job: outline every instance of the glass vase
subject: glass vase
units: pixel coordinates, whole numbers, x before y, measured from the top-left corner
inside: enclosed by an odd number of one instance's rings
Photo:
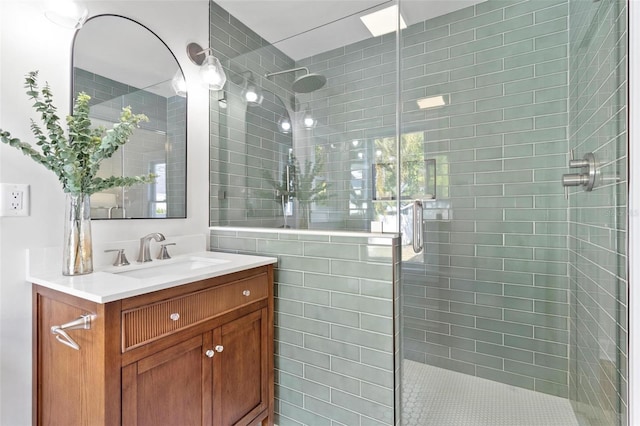
[[[62,273],[67,276],[87,274],[93,272],[91,227],[90,208],[90,196],[87,194],[67,194],[66,199],[65,220],[63,250],[63,264]]]

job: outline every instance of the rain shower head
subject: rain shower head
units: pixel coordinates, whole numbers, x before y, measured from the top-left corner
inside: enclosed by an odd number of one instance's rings
[[[326,77],[320,74],[309,72],[308,68],[303,67],[264,74],[266,78],[286,73],[294,72],[303,70],[307,73],[295,79],[292,85],[292,90],[297,93],[309,93],[317,90],[323,87],[326,83]]]
[[[297,78],[292,85],[292,90],[297,93],[309,93],[317,90],[323,87],[326,83],[326,77],[320,74],[314,73],[309,73]]]

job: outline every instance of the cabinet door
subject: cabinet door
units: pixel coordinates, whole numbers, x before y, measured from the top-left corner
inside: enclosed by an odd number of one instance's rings
[[[247,315],[224,325],[214,333],[214,348],[219,351],[214,358],[214,424],[226,426],[231,425],[247,425],[268,406],[268,348],[267,344],[268,334],[268,322],[267,309],[265,308]]]
[[[120,418],[117,412],[119,403],[119,366],[111,367],[120,360],[111,358],[112,351],[105,351],[102,343],[105,338],[105,323],[107,314],[92,303],[83,301],[77,304],[68,297],[63,301],[37,293],[34,299],[35,316],[34,321],[35,330],[34,377],[34,424],[43,425],[59,425],[120,424]],[[88,313],[97,313],[97,318],[91,322],[91,329],[68,330],[68,334],[79,344],[80,349],[76,350],[60,343],[50,332],[52,326],[66,323]],[[108,392],[109,386],[114,386],[118,391],[117,398]]]
[[[207,333],[195,337],[122,368],[122,413],[123,425],[164,425],[171,426],[212,425],[212,360],[206,355],[206,351],[211,348],[212,334]]]

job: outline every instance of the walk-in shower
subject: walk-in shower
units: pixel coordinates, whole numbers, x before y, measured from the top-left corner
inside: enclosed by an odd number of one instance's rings
[[[372,37],[361,27],[360,16],[381,9],[325,11],[327,25],[318,25],[313,17],[296,16],[295,22],[311,21],[299,34],[274,37],[250,17],[275,12],[254,10],[249,14],[231,0],[211,4],[211,47],[227,55],[222,65],[236,72],[251,71],[266,97],[260,106],[245,104],[236,85],[225,86],[226,110],[218,107],[216,93],[211,102],[211,219],[213,248],[279,256],[277,302],[276,409],[280,424],[370,424],[437,425],[456,424],[627,425],[627,337],[626,176],[627,2],[620,0],[504,0],[441,2],[393,1],[407,25],[385,34]],[[602,180],[589,192],[581,186],[562,187],[562,175],[588,172],[568,166],[592,152]],[[315,121],[310,128],[303,124],[308,113]],[[285,133],[279,125],[284,118],[291,126]],[[301,14],[293,0],[286,5]]]

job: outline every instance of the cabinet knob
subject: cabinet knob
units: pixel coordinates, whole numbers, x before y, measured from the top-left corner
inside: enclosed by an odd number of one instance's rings
[[[212,358],[215,354],[214,350],[210,349],[206,351],[205,354],[207,357]]]
[[[216,347],[215,345],[215,351],[219,353],[223,351],[224,349],[225,348],[221,345],[217,345]]]
[[[245,290],[241,293],[245,296],[250,296],[251,293],[250,290]]]
[[[180,316],[180,314],[178,313],[173,313],[170,315],[170,319],[174,321],[175,321],[179,320]]]

